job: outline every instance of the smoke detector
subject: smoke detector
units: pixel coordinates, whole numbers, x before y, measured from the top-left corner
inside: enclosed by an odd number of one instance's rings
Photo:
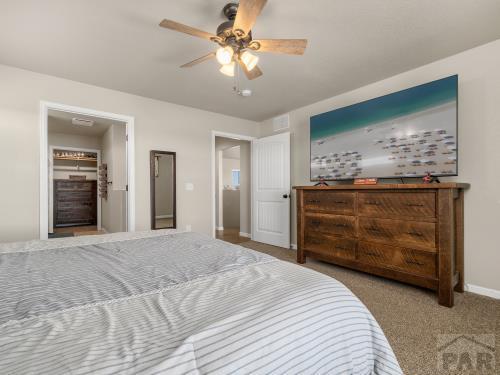
[[[94,125],[94,121],[92,120],[77,118],[73,118],[72,120],[72,124],[78,126],[91,127]]]

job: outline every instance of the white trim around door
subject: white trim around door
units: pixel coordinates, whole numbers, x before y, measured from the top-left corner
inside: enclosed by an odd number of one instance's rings
[[[128,187],[127,198],[127,231],[131,232],[135,231],[135,173],[134,117],[67,105],[58,103],[53,103],[41,100],[40,105],[39,133],[40,137],[40,170],[39,193],[39,232],[40,239],[48,239],[49,222],[49,169],[48,146],[48,110],[56,110],[81,115],[93,116],[122,122],[126,124],[127,144],[126,150],[127,176],[127,183]]]
[[[219,192],[216,192],[215,169],[215,163],[216,159],[215,150],[215,141],[216,137],[220,137],[243,141],[249,141],[251,142],[257,138],[255,137],[244,135],[224,132],[212,130],[211,135],[211,156],[210,160],[211,164],[211,212],[212,210],[211,221],[212,234],[214,238],[216,234],[216,229],[221,230],[224,228],[216,228],[216,194]],[[251,174],[252,167],[251,165],[250,176]],[[250,206],[250,211],[251,209],[252,203]]]

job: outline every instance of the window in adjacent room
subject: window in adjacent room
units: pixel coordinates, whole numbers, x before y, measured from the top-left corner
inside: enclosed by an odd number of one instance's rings
[[[240,170],[238,169],[233,169],[232,172],[232,186],[235,187],[239,187],[240,185]]]

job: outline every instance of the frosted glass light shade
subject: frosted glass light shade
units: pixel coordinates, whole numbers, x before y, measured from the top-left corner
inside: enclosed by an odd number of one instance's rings
[[[260,59],[256,56],[247,51],[246,51],[242,53],[240,57],[241,60],[245,65],[248,71],[250,71],[255,68],[259,60]]]
[[[216,58],[219,63],[223,65],[225,65],[231,63],[234,53],[233,49],[231,47],[227,46],[226,47],[222,47],[217,50],[216,54]]]
[[[235,69],[235,63],[234,61],[224,65],[218,70],[223,74],[232,77],[234,77]]]

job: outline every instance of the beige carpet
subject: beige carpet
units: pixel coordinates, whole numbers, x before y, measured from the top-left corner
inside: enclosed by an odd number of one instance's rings
[[[390,342],[404,372],[409,375],[432,374],[500,374],[500,301],[470,293],[455,294],[455,306],[451,309],[438,305],[436,295],[430,291],[411,286],[314,260],[308,259],[304,266],[333,277],[346,285],[368,308],[378,321]],[[438,371],[437,365],[438,357],[438,334],[494,334],[496,339],[496,371],[473,372],[469,371],[460,372]],[[239,245],[269,254],[283,260],[295,262],[295,251],[285,249],[248,241]]]

